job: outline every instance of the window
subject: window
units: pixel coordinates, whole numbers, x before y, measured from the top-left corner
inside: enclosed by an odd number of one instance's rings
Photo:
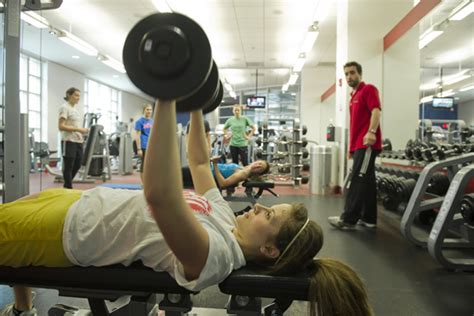
[[[41,93],[42,89],[42,66],[41,61],[32,57],[22,54],[20,57],[20,109],[21,113],[28,113],[29,125],[28,123],[29,130],[34,136],[35,142],[43,141],[47,141],[47,133],[44,132],[48,129],[47,128],[45,120],[42,120],[42,97]]]
[[[239,98],[236,100],[229,97],[225,98],[223,104],[219,107],[220,115],[220,123],[224,123],[229,118],[233,116],[232,109],[232,104],[237,104],[246,103],[247,98],[257,95],[266,97],[266,107],[259,109],[260,108],[253,109],[248,107],[244,107],[244,111],[241,114],[251,119],[254,124],[259,124],[267,119],[290,119],[299,118],[300,112],[298,93],[281,93],[281,87],[271,87],[256,91],[254,90],[240,92],[243,102],[239,102]]]
[[[108,134],[115,132],[116,121],[121,119],[121,93],[117,90],[105,85],[86,78],[83,96],[84,99],[85,113],[100,113],[101,116],[98,122],[99,124],[104,126],[104,131]]]

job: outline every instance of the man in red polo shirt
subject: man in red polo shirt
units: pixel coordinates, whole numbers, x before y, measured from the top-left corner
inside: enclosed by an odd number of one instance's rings
[[[349,159],[353,158],[353,166],[349,181],[346,188],[347,191],[344,211],[341,216],[337,216],[329,217],[328,220],[331,225],[339,229],[348,230],[354,229],[357,223],[369,228],[375,228],[377,220],[376,185],[375,178],[375,158],[382,148],[381,139],[381,132],[379,128],[381,105],[377,88],[371,84],[367,84],[362,81],[362,67],[358,62],[349,62],[344,65],[344,72],[348,85],[353,88],[349,107],[350,111],[350,140],[349,151],[347,157]]]

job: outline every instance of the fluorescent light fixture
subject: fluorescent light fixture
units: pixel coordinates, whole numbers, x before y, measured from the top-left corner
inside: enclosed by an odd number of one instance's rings
[[[449,16],[449,20],[453,20],[457,21],[462,20],[469,15],[474,12],[474,1],[470,0],[466,0],[468,1],[464,1],[453,10],[450,17]]]
[[[73,55],[72,58],[75,59],[80,59],[80,56],[77,55]]]
[[[432,82],[430,83],[422,84],[419,89],[423,91],[436,89],[439,85],[438,82]]]
[[[230,93],[232,90],[233,92],[233,86],[232,88],[231,84],[228,83],[227,79],[225,79],[224,82],[224,86],[226,90]]]
[[[290,85],[294,85],[296,82],[298,78],[298,74],[297,73],[293,73],[290,77],[288,83]]]
[[[419,44],[419,48],[420,50],[430,43],[432,41],[441,35],[444,32],[437,26],[433,26],[435,27],[431,27],[425,32],[420,36]]]
[[[317,38],[319,34],[319,29],[318,31],[317,23],[316,23],[311,26],[310,26],[308,31],[306,34],[301,50],[301,52],[306,54],[310,52],[311,52],[312,49]]]
[[[429,102],[433,100],[433,95],[428,96],[424,97],[420,100],[420,103],[424,103]]]
[[[306,57],[304,53],[301,53],[297,60],[296,61],[293,68],[293,72],[300,72],[302,69],[305,63],[306,59]]]
[[[234,91],[230,91],[229,94],[232,98],[236,99],[236,97],[237,97],[235,92]]]
[[[471,75],[467,73],[471,70],[467,69],[466,69],[453,75],[445,76],[442,80],[443,85],[450,85],[466,79],[471,77]]]
[[[461,75],[463,76],[456,77],[449,79],[443,80],[443,84],[446,85],[451,85],[453,84],[461,81],[471,77],[470,75]]]
[[[287,83],[282,86],[282,90],[280,90],[284,93],[288,90],[289,86],[289,83]]]
[[[464,87],[458,90],[461,92],[463,92],[467,91],[472,90],[474,89],[474,85],[471,85],[469,86]]]
[[[89,56],[95,56],[98,54],[98,50],[94,47],[71,33],[64,31],[60,31],[62,32],[58,32],[58,39],[73,47]]]
[[[153,4],[160,13],[171,13],[172,11],[166,0],[152,0],[152,2]]]
[[[103,56],[106,58],[97,58],[100,60],[105,64],[115,70],[121,73],[126,73],[126,71],[122,63],[117,60],[116,60],[109,56]]]
[[[43,17],[33,12],[21,12],[21,19],[25,22],[35,27],[40,29],[49,27],[49,22]]]
[[[329,0],[319,0],[315,13],[314,17],[314,21],[322,22],[327,17],[329,12],[330,6],[333,1]]]

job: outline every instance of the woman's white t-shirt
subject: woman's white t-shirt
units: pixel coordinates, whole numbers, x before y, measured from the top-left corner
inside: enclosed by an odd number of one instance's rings
[[[232,231],[235,226],[235,218],[231,209],[218,190],[214,188],[200,196],[190,191],[184,191],[185,198],[197,218],[209,234],[209,251],[206,263],[198,279],[189,282],[185,277],[183,267],[169,248],[149,210],[143,192],[139,190],[126,190],[99,187],[83,192],[81,198],[71,206],[66,217],[63,233],[63,241],[65,254],[71,262],[80,266],[104,266],[120,263],[127,266],[136,261],[141,260],[144,265],[158,271],[167,271],[176,280],[178,284],[188,289],[197,291],[220,282],[226,278],[232,271],[245,265],[245,259],[242,251]]]
[[[82,119],[76,107],[66,102],[60,106],[59,111],[59,117],[66,120],[65,125],[70,126],[77,128],[81,127]],[[77,131],[72,132],[68,131],[61,131],[61,141],[68,141],[78,143],[83,143],[84,139],[83,134]]]

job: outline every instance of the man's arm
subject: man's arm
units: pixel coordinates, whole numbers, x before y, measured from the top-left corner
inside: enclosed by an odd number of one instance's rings
[[[376,142],[376,135],[375,131],[376,131],[379,125],[381,112],[379,108],[374,108],[371,113],[369,128],[364,137],[363,142],[364,145],[371,146]]]
[[[187,280],[193,280],[198,278],[206,262],[209,249],[209,237],[207,232],[195,217],[183,196],[183,186],[178,147],[176,140],[176,108],[175,101],[158,101],[156,106],[155,117],[148,144],[143,181],[145,197],[152,213],[169,247],[183,266]]]

